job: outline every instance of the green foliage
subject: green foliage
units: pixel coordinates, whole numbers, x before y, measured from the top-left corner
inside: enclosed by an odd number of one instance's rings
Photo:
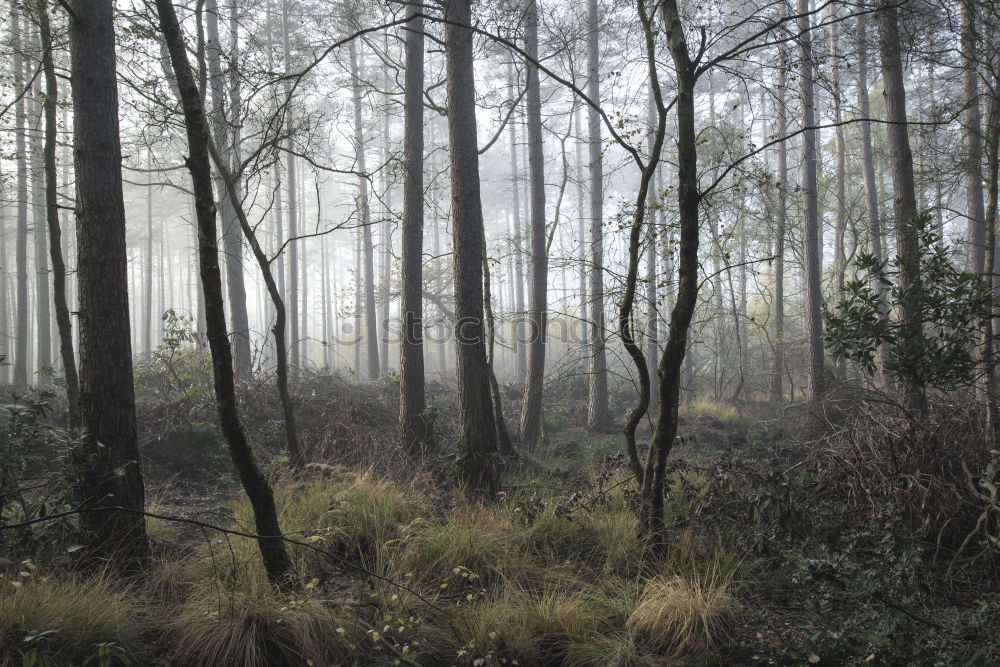
[[[834,354],[854,361],[870,375],[876,373],[879,347],[886,344],[890,348],[885,368],[907,386],[951,390],[971,383],[975,373],[979,335],[978,323],[989,310],[992,295],[977,275],[959,271],[952,262],[950,249],[933,228],[931,215],[923,213],[913,221],[918,237],[917,255],[911,262],[920,268],[920,281],[903,288],[896,279],[906,258],[897,256],[891,262],[879,261],[869,253],[861,253],[855,261],[856,277],[845,282],[845,298],[826,314],[826,344]],[[902,308],[918,314],[923,323],[922,333],[914,338],[897,316]]]

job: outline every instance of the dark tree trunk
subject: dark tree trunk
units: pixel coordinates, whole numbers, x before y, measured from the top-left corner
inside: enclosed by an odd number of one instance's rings
[[[845,248],[845,239],[847,228],[846,173],[846,152],[845,129],[841,124],[843,119],[840,77],[839,23],[834,22],[830,29],[833,115],[835,125],[835,162],[836,202],[834,262],[835,277],[838,300],[843,300],[845,291],[845,279],[847,259]],[[837,379],[844,382],[847,378],[846,357],[841,357],[837,363]]]
[[[74,153],[77,193],[77,224],[80,343],[80,399],[81,421],[86,434],[84,449],[87,459],[82,488],[85,503],[91,508],[118,506],[140,512],[144,509],[144,492],[137,441],[127,283],[127,259],[117,91],[113,0],[69,0],[72,95],[74,114]],[[95,555],[109,557],[129,567],[143,563],[147,554],[145,518],[140,514],[107,510],[84,513],[82,522]]]
[[[538,68],[531,62],[527,62],[526,118],[528,141],[530,192],[531,303],[528,319],[528,365],[520,427],[521,445],[528,449],[533,449],[542,433],[542,399],[544,384],[546,343],[548,255],[546,244],[544,164],[542,132],[540,87]],[[536,0],[527,0],[526,15],[526,51],[531,61],[538,61],[538,16]]]
[[[44,113],[45,126],[44,157],[46,218],[49,237],[49,249],[52,266],[53,291],[60,351],[67,391],[69,422],[71,429],[80,426],[79,399],[79,381],[73,345],[72,327],[66,292],[66,269],[62,248],[62,231],[60,226],[58,200],[58,178],[56,161],[58,85],[52,53],[52,37],[46,0],[36,0],[36,10],[39,23],[45,84]]]
[[[962,61],[964,142],[966,152],[963,167],[963,179],[965,184],[967,229],[967,241],[969,245],[968,270],[973,273],[983,275],[985,262],[985,216],[983,196],[982,163],[982,132],[978,78],[978,50],[976,4],[976,0],[961,0],[961,15],[960,46]]]
[[[213,197],[209,149],[210,136],[203,102],[189,64],[183,38],[171,0],[157,0],[157,10],[181,96],[190,154],[186,161],[194,187],[199,233],[199,266],[205,294],[207,336],[212,356],[216,403],[222,430],[229,446],[231,456],[253,509],[259,547],[269,579],[275,583],[282,582],[292,574],[292,566],[283,542],[271,488],[253,456],[241,424],[235,390],[232,353],[226,328],[222,282],[218,259],[216,209]]]
[[[514,302],[516,314],[514,347],[515,351],[515,381],[520,385],[524,384],[527,374],[527,355],[524,330],[524,313],[525,312],[523,250],[520,194],[520,178],[518,160],[518,146],[517,123],[513,117],[509,120],[511,163],[513,244],[515,280],[515,295]],[[517,97],[513,65],[508,63],[507,70],[511,99],[516,101]]]
[[[423,111],[424,71],[424,50],[423,19],[418,16],[420,9],[415,4],[408,9],[411,19],[407,25],[406,44],[404,155],[405,168],[401,271],[401,303],[402,335],[400,353],[400,414],[401,438],[403,449],[413,455],[422,453],[428,438],[426,415],[423,331],[422,273],[424,218],[424,180],[423,176],[424,154],[424,115]]]
[[[889,0],[880,0],[878,7],[880,33],[879,40],[885,90],[887,130],[894,192],[894,214],[896,227],[897,251],[900,258],[899,285],[901,291],[919,290],[920,274],[917,233],[914,223],[917,215],[912,156],[909,141],[896,5]],[[896,351],[906,364],[920,364],[918,345],[914,345],[923,332],[920,312],[903,303],[899,311],[899,319],[904,331],[902,349]],[[920,414],[926,413],[927,405],[923,387],[913,385],[902,389],[908,408]]]
[[[805,213],[803,243],[803,253],[805,264],[806,333],[809,353],[809,389],[810,399],[813,404],[818,404],[825,394],[824,355],[821,281],[821,261],[819,249],[820,225],[818,202],[817,149],[817,131],[808,129],[804,133],[802,180]],[[812,51],[809,0],[798,0],[799,58],[799,73],[804,127],[811,128],[815,126],[813,55]]]
[[[473,73],[473,33],[466,26],[471,26],[471,0],[449,0],[444,14],[449,22],[445,27],[449,134],[451,165],[454,275],[457,364],[456,374],[459,402],[460,432],[458,470],[460,481],[470,491],[491,495],[497,490],[500,476],[496,435],[485,346],[482,263],[485,251],[483,244],[483,221],[480,191],[478,145],[475,112],[475,81]]]
[[[775,276],[774,299],[775,305],[774,328],[774,354],[772,374],[771,399],[775,406],[783,405],[784,399],[783,385],[785,344],[784,338],[785,278],[785,249],[788,205],[787,201],[788,187],[787,142],[782,140],[777,147],[778,174],[776,224],[774,247],[774,266]],[[777,97],[777,137],[782,138],[787,136],[787,72],[789,60],[788,48],[784,45],[779,45],[779,73]]]

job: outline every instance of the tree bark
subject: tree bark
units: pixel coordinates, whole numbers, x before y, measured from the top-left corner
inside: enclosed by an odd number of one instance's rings
[[[845,279],[847,259],[845,251],[845,239],[847,227],[846,178],[846,150],[845,131],[843,126],[842,101],[840,78],[839,24],[836,15],[830,29],[833,117],[835,125],[835,166],[836,204],[835,227],[834,268],[838,301],[843,300],[845,292]],[[837,379],[844,382],[847,378],[846,358],[842,357],[837,361]]]
[[[520,177],[518,159],[518,143],[517,124],[513,117],[509,120],[510,135],[512,201],[513,246],[515,278],[515,306],[516,314],[514,347],[515,353],[515,379],[518,384],[523,386],[527,375],[527,352],[525,337],[525,313],[523,249],[520,194]],[[511,99],[516,104],[517,96],[516,90],[517,86],[512,62],[507,64],[507,73]]]
[[[962,62],[963,100],[964,104],[963,115],[965,152],[963,170],[966,199],[967,241],[969,245],[968,270],[973,273],[983,275],[985,258],[985,216],[983,196],[982,163],[982,130],[978,81],[978,41],[976,31],[976,0],[961,0],[960,46]]]
[[[805,264],[806,332],[809,351],[809,393],[811,402],[815,405],[821,401],[825,393],[823,325],[821,309],[822,299],[820,278],[821,260],[819,249],[820,225],[818,205],[817,139],[815,130],[807,129],[804,134],[802,180],[805,210],[803,249]],[[814,101],[814,82],[809,0],[798,0],[799,58],[799,71],[804,128],[813,128],[816,124]]]
[[[87,458],[82,487],[84,501],[92,510],[115,505],[142,512],[144,505],[144,491],[137,442],[127,283],[127,258],[119,130],[113,0],[67,0],[71,13],[69,30],[74,121],[74,155],[77,190],[77,224],[80,343],[80,411],[85,434],[83,449]],[[90,510],[81,517],[91,551],[128,567],[135,567],[147,559],[145,520],[140,513]]]
[[[32,229],[34,256],[35,288],[35,337],[36,343],[35,370],[52,373],[52,363],[51,311],[52,305],[49,270],[46,192],[46,178],[44,160],[44,95],[40,78],[36,77],[31,90],[31,124],[29,158],[31,187]],[[41,51],[37,33],[32,29],[32,45]]]
[[[590,256],[589,292],[591,328],[589,337],[590,347],[590,371],[588,377],[588,408],[587,427],[592,430],[602,430],[609,426],[607,366],[605,344],[604,276],[603,201],[604,197],[603,170],[603,155],[601,119],[597,109],[588,106],[588,128],[590,217],[589,234]],[[587,85],[588,96],[594,103],[600,103],[600,27],[597,0],[588,0],[588,32],[587,39],[589,75]]]
[[[995,327],[994,323],[997,313],[996,294],[999,281],[994,274],[996,267],[996,231],[1000,194],[1000,87],[1000,73],[993,73],[993,93],[990,100],[986,139],[987,185],[987,198],[985,212],[985,224],[983,288],[989,290],[993,296],[990,307],[982,320],[982,390],[987,410],[987,426],[994,444],[1000,427],[1000,415],[998,411],[996,366],[994,344]]]
[[[284,82],[285,96],[285,130],[288,136],[286,140],[286,178],[288,203],[287,210],[288,250],[288,292],[286,296],[288,311],[290,342],[290,367],[293,378],[297,376],[301,361],[301,351],[299,309],[299,272],[298,243],[295,239],[298,235],[297,186],[297,167],[293,148],[294,114],[292,102],[292,88],[290,78]],[[289,0],[282,0],[281,10],[282,15],[283,67],[286,74],[291,72],[291,61]]]
[[[471,491],[491,495],[498,489],[500,475],[495,426],[490,392],[489,369],[486,357],[483,315],[483,221],[480,191],[478,145],[475,112],[475,81],[473,73],[473,33],[466,27],[471,25],[471,0],[449,0],[444,13],[448,22],[445,29],[449,134],[451,166],[456,349],[460,426],[459,455],[457,469],[461,484]]]
[[[422,454],[429,436],[426,413],[423,328],[422,273],[424,221],[424,133],[424,47],[423,20],[416,5],[411,5],[408,9],[410,20],[407,26],[405,52],[406,61],[404,101],[404,203],[401,260],[401,305],[402,333],[400,352],[400,415],[401,443],[405,451],[413,455]]]
[[[21,389],[28,387],[29,323],[27,247],[28,231],[28,190],[25,98],[25,75],[22,51],[21,14],[17,4],[11,4],[14,87],[14,92],[17,96],[15,104],[15,141],[16,163],[17,219],[15,244],[16,288],[15,342],[13,376],[14,386]]]
[[[234,205],[228,196],[224,181],[217,175],[215,179],[215,185],[223,229],[223,246],[226,270],[226,281],[232,329],[232,349],[237,382],[247,382],[252,379],[252,361],[246,291],[244,282],[243,249],[239,224],[234,211]],[[229,165],[233,163],[235,143],[234,125],[239,122],[232,108],[227,116],[225,78],[222,66],[223,53],[219,28],[219,11],[217,0],[206,0],[207,53],[209,77],[209,87],[212,98],[211,120],[214,133],[223,157]]]
[[[57,119],[58,85],[52,51],[53,44],[47,4],[46,0],[36,0],[36,11],[39,25],[45,85],[44,108],[45,131],[44,142],[44,159],[46,219],[49,237],[49,249],[52,266],[53,291],[60,351],[67,391],[69,426],[76,429],[80,424],[79,399],[79,382],[73,344],[72,326],[66,292],[66,269],[62,247],[62,231],[60,225],[58,199],[58,178],[56,158],[57,146]]]
[[[370,206],[368,197],[369,177],[366,165],[364,129],[363,125],[360,72],[356,45],[353,39],[349,44],[349,52],[351,72],[354,116],[354,138],[358,176],[358,207],[360,216],[364,279],[363,290],[365,321],[365,334],[368,380],[377,380],[380,374],[377,315],[375,293],[374,249],[371,226]]]
[[[216,403],[222,430],[229,446],[231,456],[253,509],[259,547],[268,577],[274,583],[284,582],[292,573],[292,566],[283,542],[272,491],[249,446],[240,420],[233,373],[233,360],[225,321],[224,300],[218,257],[216,217],[209,152],[210,137],[203,102],[189,64],[183,38],[171,0],[156,0],[157,12],[168,48],[183,107],[189,152],[186,162],[192,178],[197,211],[200,273],[205,295],[207,336],[212,358]]]
[[[886,106],[887,131],[894,192],[894,210],[898,255],[900,259],[898,278],[900,291],[920,290],[920,276],[918,238],[914,223],[917,215],[912,156],[909,141],[897,14],[896,6],[889,0],[879,0],[878,7],[880,34],[879,39]],[[904,299],[899,309],[899,317],[903,332],[901,347],[897,352],[904,363],[915,367],[921,363],[918,341],[922,334],[921,314]],[[908,408],[922,415],[926,413],[927,405],[923,387],[913,385],[904,388],[906,404]]]
[[[548,257],[546,240],[544,162],[542,133],[540,85],[538,67],[532,62],[526,63],[527,73],[526,112],[530,191],[531,303],[528,318],[528,362],[520,429],[521,445],[530,450],[534,448],[542,433],[542,399],[544,386],[547,319]],[[525,50],[532,61],[538,62],[538,16],[536,0],[526,0]]]
[[[785,344],[784,322],[785,296],[785,252],[788,203],[787,199],[788,191],[787,141],[781,141],[777,147],[778,174],[776,224],[774,244],[775,262],[774,266],[775,276],[774,298],[775,304],[774,327],[774,354],[772,374],[771,399],[774,406],[781,406],[784,401],[784,389],[783,384]],[[783,43],[779,48],[779,63],[777,99],[777,137],[782,138],[787,137],[787,96],[789,53],[787,48]]]

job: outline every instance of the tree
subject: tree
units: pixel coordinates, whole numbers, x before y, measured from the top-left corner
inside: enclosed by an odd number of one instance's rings
[[[235,389],[233,359],[225,321],[224,300],[218,257],[216,217],[209,153],[210,136],[203,101],[188,61],[183,39],[171,0],[156,0],[157,13],[168,49],[183,108],[189,153],[186,163],[190,172],[195,195],[198,229],[199,268],[205,296],[207,336],[212,358],[216,405],[222,430],[241,481],[253,509],[259,547],[268,577],[274,583],[280,583],[292,574],[292,565],[282,539],[272,490],[255,459],[247,441],[240,418]]]
[[[604,192],[603,173],[603,155],[601,118],[598,110],[594,105],[588,108],[588,130],[590,219],[589,230],[590,260],[589,288],[590,314],[590,369],[588,377],[588,413],[587,424],[589,429],[604,429],[609,423],[608,403],[607,365],[605,345],[603,209]],[[597,0],[589,0],[587,18],[588,31],[587,38],[589,76],[587,80],[588,96],[596,106],[600,101],[600,32]]]
[[[963,179],[965,184],[966,198],[967,239],[969,246],[968,271],[982,275],[985,263],[985,214],[983,197],[982,162],[982,130],[980,106],[978,59],[978,41],[976,31],[976,0],[961,0],[960,48],[962,63],[964,141],[965,145],[965,159],[963,165]]]
[[[423,274],[424,188],[424,112],[424,49],[423,20],[416,5],[411,5],[408,10],[409,21],[407,25],[406,40],[404,158],[404,204],[402,238],[401,282],[402,288],[401,309],[403,333],[400,349],[400,413],[401,443],[404,449],[412,454],[420,453],[429,437],[426,416],[423,340],[423,305],[422,296]]]
[[[459,402],[460,421],[458,473],[461,483],[471,491],[492,494],[498,488],[500,471],[485,346],[482,263],[484,259],[482,206],[480,192],[478,147],[475,113],[475,81],[473,73],[473,33],[471,29],[471,0],[449,0],[445,10],[445,42],[447,77],[447,104],[451,163],[456,353],[457,365],[456,374]]]
[[[921,289],[917,214],[912,155],[909,142],[903,74],[898,27],[897,8],[890,0],[878,0],[879,44],[881,54],[889,149],[894,195],[893,201],[898,255],[900,259],[899,288],[902,293],[919,293]],[[920,362],[920,341],[923,327],[919,310],[905,299],[899,309],[899,317],[905,332],[898,343],[903,349],[897,352],[912,365]],[[903,389],[907,407],[920,414],[926,413],[927,405],[923,387],[911,383]]]
[[[77,193],[76,203],[80,344],[80,412],[85,434],[83,451],[87,455],[81,490],[87,509],[82,521],[92,552],[132,567],[145,559],[147,549],[144,516],[144,490],[137,443],[127,284],[127,265],[118,108],[113,0],[66,0],[70,15],[69,33],[74,121],[74,153]],[[126,511],[107,509],[122,506]]]
[[[44,160],[46,219],[49,238],[49,249],[52,265],[53,297],[55,306],[60,353],[66,385],[70,428],[78,427],[80,422],[79,403],[79,382],[73,345],[72,328],[66,292],[66,269],[63,255],[58,200],[58,178],[56,161],[58,85],[52,51],[53,46],[47,0],[36,0],[36,11],[38,16],[45,85],[44,108]]]
[[[788,205],[787,201],[788,183],[787,144],[784,140],[777,144],[778,173],[776,223],[774,247],[775,262],[774,267],[775,280],[774,295],[775,310],[774,321],[774,354],[772,376],[771,401],[778,406],[784,402],[783,376],[785,371],[784,365],[785,345],[785,291],[785,249]],[[779,47],[779,63],[777,101],[777,137],[787,136],[787,67],[789,60],[789,54],[786,46],[782,43]]]
[[[16,387],[26,388],[28,381],[29,326],[27,246],[28,231],[27,206],[28,202],[26,130],[25,97],[25,75],[22,51],[21,14],[17,4],[11,3],[11,27],[13,46],[13,67],[16,99],[15,106],[15,131],[17,214],[15,249],[16,283],[15,347],[14,354],[13,382]]]
[[[227,194],[225,184],[218,175],[215,183],[223,231],[223,245],[226,268],[226,282],[232,328],[232,346],[236,378],[245,383],[252,378],[252,362],[243,263],[243,249],[239,224],[234,211],[234,205]],[[222,67],[223,52],[219,28],[219,11],[217,0],[205,0],[209,86],[213,102],[211,116],[214,133],[220,143],[220,149],[225,160],[232,164],[235,150],[235,131],[233,127],[238,121],[235,108],[231,109],[227,118],[226,95],[226,83]]]
[[[527,72],[526,118],[528,147],[530,190],[530,214],[529,218],[531,258],[531,303],[528,318],[528,363],[520,428],[521,445],[531,450],[536,444],[542,432],[542,399],[545,370],[548,274],[548,252],[546,239],[544,164],[539,73],[536,64],[538,57],[538,13],[536,0],[527,0],[525,11],[525,49],[528,57]]]
[[[799,72],[804,132],[802,184],[805,206],[803,253],[805,264],[806,308],[806,325],[809,350],[809,388],[810,400],[815,404],[819,402],[825,393],[822,300],[820,277],[821,270],[817,167],[816,124],[814,97],[813,52],[812,54],[809,0],[798,0],[799,58]]]

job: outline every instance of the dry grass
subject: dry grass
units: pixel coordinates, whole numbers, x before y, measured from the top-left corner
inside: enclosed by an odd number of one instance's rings
[[[161,628],[168,642],[169,658],[173,663],[201,667],[224,665],[236,667],[266,667],[272,665],[312,664],[321,667],[340,663],[348,651],[346,631],[331,610],[317,600],[305,597],[296,598],[280,596],[265,583],[258,586],[218,594],[218,590],[197,594],[173,610],[165,617]]]
[[[0,665],[22,665],[21,654],[33,649],[50,664],[80,664],[97,653],[100,644],[111,644],[116,654],[130,656],[134,659],[143,656],[139,630],[147,612],[137,591],[103,573],[87,577],[56,579],[37,576],[32,568],[26,567],[16,579],[0,581]]]
[[[658,577],[647,582],[637,605],[628,620],[629,630],[636,639],[656,650],[675,658],[716,651],[725,637],[738,606],[730,581],[713,572],[703,577],[680,576]]]

